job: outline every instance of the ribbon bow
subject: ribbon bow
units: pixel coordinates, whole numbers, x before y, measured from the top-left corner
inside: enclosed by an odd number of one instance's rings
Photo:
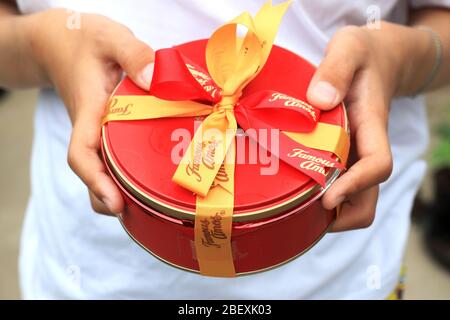
[[[343,165],[337,160],[314,149],[333,151],[344,163],[349,143],[340,143],[348,138],[341,127],[318,123],[320,110],[303,101],[282,93],[269,90],[262,91],[243,96],[243,90],[260,72],[268,59],[278,27],[290,1],[274,6],[268,0],[254,18],[246,12],[219,28],[208,41],[206,49],[207,72],[174,48],[157,50],[153,78],[149,96],[120,96],[115,98],[104,121],[150,119],[166,117],[180,117],[207,116],[196,132],[173,177],[174,182],[197,194],[195,224],[195,247],[201,273],[214,276],[235,276],[231,244],[231,234],[234,199],[235,137],[238,123],[258,143],[257,135],[251,129],[281,130],[279,137],[279,149],[271,150],[269,143],[262,146],[279,158],[325,186],[326,169],[331,167],[343,169]],[[339,141],[332,148],[328,148],[321,142],[328,134]],[[126,114],[113,112],[117,103],[130,107]],[[320,139],[308,137],[308,132],[321,130]],[[247,31],[244,37],[236,36],[242,27]]]

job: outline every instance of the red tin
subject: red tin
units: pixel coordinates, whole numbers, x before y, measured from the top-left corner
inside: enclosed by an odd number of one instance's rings
[[[128,234],[145,249],[161,260],[182,269],[198,272],[199,268],[196,258],[194,240],[194,218],[196,198],[194,194],[171,181],[177,166],[171,159],[171,151],[179,142],[170,140],[174,129],[185,128],[193,135],[195,118],[164,118],[148,120],[107,122],[102,129],[102,145],[105,162],[110,173],[124,195],[126,208],[120,219]],[[287,262],[303,253],[316,243],[327,231],[335,217],[334,211],[325,211],[318,200],[326,190],[310,178],[281,161],[276,175],[260,175],[260,169],[268,166],[260,163],[247,163],[237,163],[235,170],[235,203],[231,241],[236,274],[241,275],[266,270]],[[287,94],[306,101],[306,89],[316,68],[298,55],[274,45],[268,61],[259,75],[246,87],[244,94],[269,89]],[[204,56],[206,39],[180,45],[176,48],[200,66],[205,67]],[[340,105],[330,111],[321,113],[320,121],[348,129],[344,106]],[[126,77],[116,89],[114,95],[143,95],[149,94],[136,86]],[[339,169],[330,169],[327,174],[327,187],[340,175]],[[246,143],[245,154],[248,160],[249,143]]]

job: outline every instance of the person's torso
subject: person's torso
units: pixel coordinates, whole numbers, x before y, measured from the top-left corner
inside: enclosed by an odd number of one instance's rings
[[[205,278],[172,268],[153,258],[132,242],[115,219],[97,215],[92,212],[85,187],[66,164],[66,154],[72,126],[62,103],[53,90],[45,90],[41,94],[36,116],[35,138],[32,165],[32,195],[22,243],[22,288],[28,297],[117,298],[295,298],[378,297],[387,296],[394,282],[399,261],[385,261],[389,254],[396,256],[402,251],[407,228],[407,220],[402,205],[410,199],[419,181],[404,178],[404,170],[414,170],[419,178],[424,166],[414,162],[426,146],[426,128],[421,99],[403,99],[393,103],[390,120],[390,135],[394,153],[396,182],[384,186],[376,220],[373,226],[364,230],[327,235],[312,250],[289,264],[265,273],[233,279]],[[140,39],[157,49],[209,36],[216,28],[245,10],[255,13],[264,1],[215,0],[128,1],[56,0],[18,0],[22,12],[29,13],[55,7],[61,7],[84,12],[100,13],[128,26]],[[339,27],[349,24],[361,25],[377,16],[402,23],[407,19],[407,2],[390,0],[378,1],[307,1],[294,1],[283,21],[275,43],[301,55],[316,65],[320,62],[328,40]],[[384,277],[381,289],[377,291],[367,285],[367,270],[372,266],[381,266]],[[387,245],[379,240],[399,242]],[[79,27],[84,28],[82,18]],[[75,13],[68,11],[68,17]]]

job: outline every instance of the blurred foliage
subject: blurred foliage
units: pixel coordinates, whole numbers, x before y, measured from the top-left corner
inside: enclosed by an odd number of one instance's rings
[[[443,119],[443,121],[438,127],[436,131],[437,135],[438,135],[439,141],[433,151],[432,158],[432,164],[437,167],[440,166],[445,166],[450,167],[450,108],[446,118],[447,119]]]

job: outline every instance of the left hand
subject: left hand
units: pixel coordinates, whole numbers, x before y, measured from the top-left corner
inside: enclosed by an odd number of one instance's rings
[[[341,211],[331,231],[341,231],[367,227],[374,221],[380,183],[388,179],[392,171],[393,164],[387,130],[389,106],[398,84],[400,71],[402,64],[401,56],[395,53],[394,39],[390,34],[397,25],[389,24],[382,26],[382,30],[370,30],[364,27],[346,27],[337,32],[328,45],[325,57],[315,74],[308,89],[308,99],[310,103],[324,110],[331,109],[345,99],[350,126],[352,146],[348,165],[349,169],[332,185],[322,198],[322,204],[327,209],[332,209],[341,204]]]

